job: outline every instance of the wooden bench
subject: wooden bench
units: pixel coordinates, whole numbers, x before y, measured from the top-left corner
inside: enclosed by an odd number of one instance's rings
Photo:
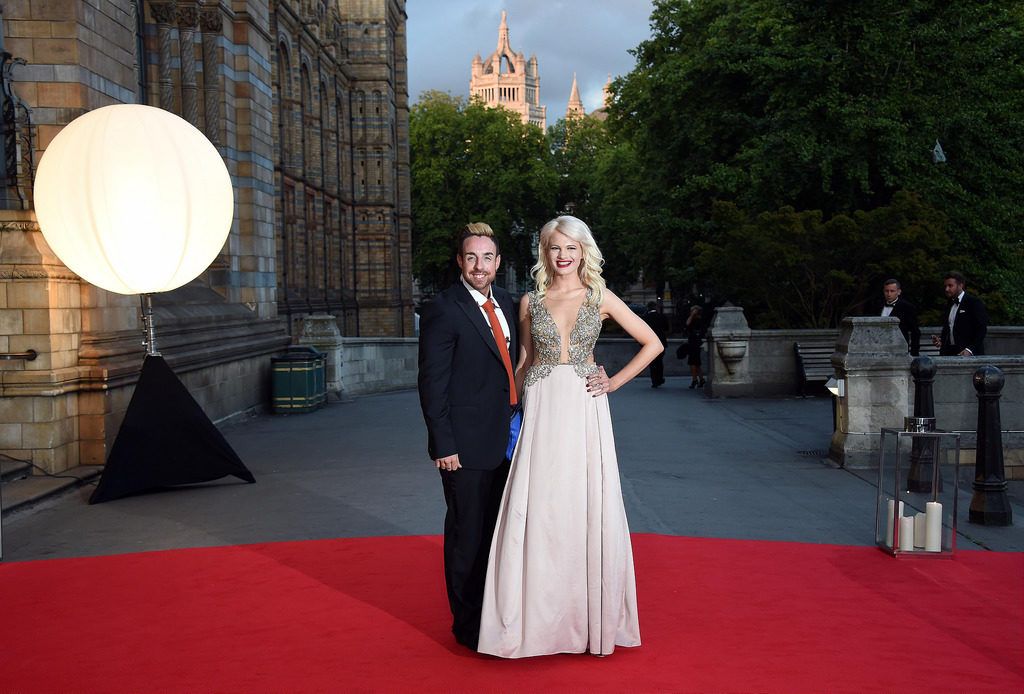
[[[798,386],[800,395],[804,397],[807,384],[814,383],[825,383],[834,376],[834,369],[831,363],[831,356],[835,350],[835,341],[811,341],[809,342],[796,342],[794,346],[800,379]]]

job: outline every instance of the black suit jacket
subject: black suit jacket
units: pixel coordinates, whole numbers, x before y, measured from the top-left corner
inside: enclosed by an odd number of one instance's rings
[[[987,311],[983,302],[977,297],[965,293],[957,309],[957,315],[954,324],[953,335],[951,337],[948,322],[948,305],[942,316],[942,326],[940,355],[949,356],[957,355],[965,349],[969,349],[975,355],[984,355],[984,339],[987,332],[988,320]]]
[[[909,353],[913,356],[919,356],[920,332],[917,308],[910,302],[899,296],[889,316],[898,318],[900,322],[900,330],[908,344]],[[884,303],[878,307],[875,315],[881,315]]]
[[[463,283],[459,280],[423,307],[420,323],[418,387],[421,405],[428,432],[428,452],[432,460],[458,453],[461,465],[469,469],[495,470],[503,461],[508,441],[510,417],[508,376],[487,320]],[[492,292],[509,326],[511,339],[510,356],[514,368],[518,351],[517,320],[513,299],[508,292],[492,286]]]

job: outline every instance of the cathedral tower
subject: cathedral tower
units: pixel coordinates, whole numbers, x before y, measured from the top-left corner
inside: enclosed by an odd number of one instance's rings
[[[470,85],[470,96],[481,99],[485,105],[492,107],[501,106],[519,114],[524,123],[531,123],[546,129],[546,107],[539,104],[539,72],[535,54],[527,61],[523,53],[515,53],[510,46],[506,12],[502,11],[496,51],[482,61],[479,53],[473,58]]]

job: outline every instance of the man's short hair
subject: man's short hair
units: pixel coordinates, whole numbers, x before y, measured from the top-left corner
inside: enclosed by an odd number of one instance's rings
[[[496,255],[500,255],[500,248],[498,240],[492,229],[488,224],[481,222],[468,223],[457,235],[456,240],[456,251],[458,255],[462,255],[465,240],[474,236],[490,238],[495,245],[496,251]]]
[[[891,278],[883,281],[883,287],[894,284],[896,285],[898,289],[901,289],[901,283],[897,279]]]
[[[944,280],[949,279],[954,279],[957,283],[961,284],[965,284],[966,282],[965,276],[961,273],[956,271],[950,271],[944,275]]]

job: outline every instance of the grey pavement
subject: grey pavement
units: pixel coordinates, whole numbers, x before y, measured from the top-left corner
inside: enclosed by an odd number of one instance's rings
[[[187,547],[357,536],[441,534],[444,508],[438,475],[425,452],[425,432],[415,391],[402,391],[332,404],[311,414],[285,416],[261,415],[225,429],[226,436],[258,480],[248,485],[231,478],[207,485],[162,491],[91,506],[86,503],[91,486],[10,514],[3,522],[3,561],[98,555]],[[831,404],[828,398],[710,400],[687,388],[688,379],[672,378],[661,389],[651,389],[646,378],[639,378],[610,397],[625,502],[632,532],[855,545],[873,545],[875,491],[874,472],[841,470],[824,458],[831,433]],[[961,490],[958,548],[1024,552],[1024,482],[1009,483],[1016,526],[995,529],[966,523],[970,486]]]

